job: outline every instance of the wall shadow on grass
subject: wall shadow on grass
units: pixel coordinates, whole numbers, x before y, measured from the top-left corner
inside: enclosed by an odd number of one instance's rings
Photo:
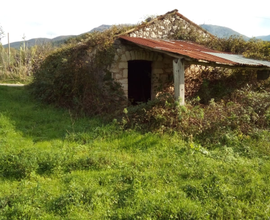
[[[45,105],[33,99],[30,94],[29,90],[25,87],[14,87],[0,86],[0,114],[9,119],[13,126],[15,126],[15,129],[19,131],[26,137],[31,137],[34,142],[41,141],[46,141],[54,139],[61,139],[65,138],[67,134],[77,132],[83,132],[94,126],[100,126],[101,120],[94,119],[84,120],[82,118],[76,120],[74,116],[69,111],[55,108],[51,106]]]

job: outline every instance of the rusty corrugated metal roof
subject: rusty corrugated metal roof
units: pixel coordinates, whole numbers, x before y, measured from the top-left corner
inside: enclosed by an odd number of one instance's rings
[[[213,50],[198,44],[190,42],[179,40],[169,40],[171,41],[166,40],[154,39],[139,38],[124,36],[120,36],[120,39],[123,39],[138,45],[146,47],[158,51],[171,53],[183,56],[201,62],[213,62],[217,64],[221,64],[231,66],[245,66],[266,67],[270,67],[270,62],[251,59],[245,58],[243,56],[234,54],[226,53],[218,51]]]
[[[265,66],[270,67],[270,63],[269,61],[259,60],[248,58],[243,57],[245,56],[235,54],[231,54],[211,52],[206,52],[206,53],[229,60],[236,62],[241,65],[258,66]]]

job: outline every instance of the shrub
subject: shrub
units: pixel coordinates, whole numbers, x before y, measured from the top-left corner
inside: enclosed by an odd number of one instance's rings
[[[136,128],[145,132],[151,131],[163,133],[167,132],[171,133],[176,132],[180,132],[183,138],[191,141],[196,140],[203,144],[225,144],[232,140],[225,135],[232,132],[241,140],[251,134],[258,129],[264,129],[268,127],[269,123],[269,118],[270,96],[268,91],[254,91],[251,87],[247,86],[241,89],[237,89],[230,94],[216,102],[213,98],[208,104],[200,104],[200,98],[187,100],[186,106],[180,106],[178,102],[175,102],[173,96],[167,93],[150,102],[136,106],[129,107],[123,116],[122,125],[126,128]]]
[[[122,30],[115,27],[104,32],[96,32],[88,35],[87,39],[75,45],[68,45],[56,51],[48,56],[34,74],[34,80],[31,86],[34,95],[43,101],[76,110],[77,111],[83,111],[89,115],[102,114],[117,110],[121,108],[121,103],[125,103],[125,99],[123,91],[119,83],[116,82],[111,79],[111,74],[107,69],[112,64],[114,57],[114,48],[113,44],[116,34]]]

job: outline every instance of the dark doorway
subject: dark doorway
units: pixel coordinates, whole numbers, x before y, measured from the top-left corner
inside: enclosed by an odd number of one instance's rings
[[[136,60],[134,61],[128,61],[128,98],[131,103],[131,104],[135,105],[139,103],[140,102],[146,102],[150,100],[151,100],[151,61],[140,60]]]

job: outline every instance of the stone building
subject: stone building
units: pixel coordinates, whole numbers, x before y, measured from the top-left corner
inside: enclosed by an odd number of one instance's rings
[[[212,50],[191,42],[173,40],[180,33],[183,39],[187,38],[192,39],[208,40],[215,37],[182,15],[176,9],[149,21],[142,25],[138,26],[122,35],[115,41],[116,52],[113,63],[110,69],[113,78],[122,85],[125,94],[131,102],[144,102],[154,99],[160,90],[168,81],[173,80],[175,97],[180,99],[184,105],[185,95],[184,75],[193,71],[199,71],[198,66],[212,66],[216,67],[220,66],[229,68],[237,66],[242,68],[245,67],[251,67],[263,69],[270,69],[270,62],[253,60],[244,58],[238,55],[227,54]]]

